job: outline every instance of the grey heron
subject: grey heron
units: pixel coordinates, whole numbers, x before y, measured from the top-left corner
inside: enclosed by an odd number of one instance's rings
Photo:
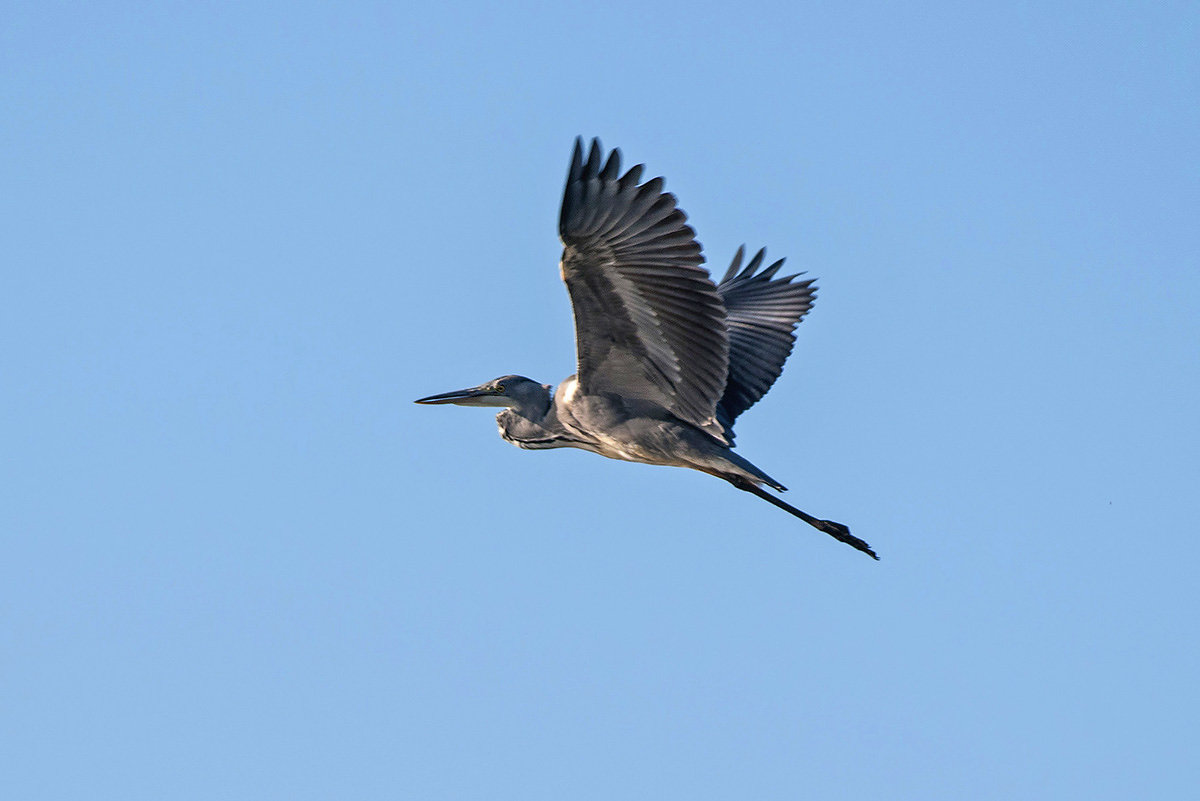
[[[622,174],[620,150],[606,154],[595,138],[585,158],[581,139],[576,139],[558,222],[564,248],[560,268],[573,306],[578,370],[555,389],[522,376],[507,375],[471,388],[424,397],[415,403],[503,407],[496,418],[502,438],[525,449],[578,448],[619,460],[690,468],[714,475],[779,507],[821,531],[877,559],[875,552],[843,524],[810,516],[763,489],[786,490],[779,482],[733,451],[735,420],[766,393],[778,377],[795,341],[794,328],[814,303],[814,280],[794,281],[799,275],[776,277],[783,259],[762,268],[766,251],[760,249],[743,268],[744,247],[739,248],[722,280],[715,284],[702,266],[704,259],[693,228],[660,177],[641,183],[642,164]]]

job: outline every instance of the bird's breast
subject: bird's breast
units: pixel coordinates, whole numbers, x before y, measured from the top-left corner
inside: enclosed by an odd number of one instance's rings
[[[606,395],[590,395],[581,391],[573,378],[563,383],[560,393],[556,394],[556,416],[572,434],[592,444],[591,450],[613,459],[656,464],[671,464],[669,450],[663,451],[661,421],[641,417],[622,399]]]

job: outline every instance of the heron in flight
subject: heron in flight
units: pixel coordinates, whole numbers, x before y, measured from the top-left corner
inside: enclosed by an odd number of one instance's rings
[[[614,459],[690,468],[714,475],[777,506],[827,534],[877,559],[875,552],[843,524],[810,516],[763,489],[786,490],[779,482],[733,451],[735,419],[769,391],[794,345],[794,328],[811,307],[816,293],[812,279],[792,283],[797,276],[776,277],[783,259],[763,268],[765,250],[759,250],[743,268],[744,248],[739,248],[720,284],[710,280],[696,235],[660,177],[641,183],[642,164],[622,173],[619,149],[606,155],[595,138],[585,159],[581,138],[576,140],[558,223],[564,248],[560,268],[573,306],[578,370],[555,388],[518,375],[506,375],[475,387],[421,398],[416,403],[505,408],[496,416],[502,438],[524,449],[579,448]]]

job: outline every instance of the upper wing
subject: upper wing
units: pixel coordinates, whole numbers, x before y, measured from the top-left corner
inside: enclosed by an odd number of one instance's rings
[[[602,166],[601,143],[594,139],[586,162],[577,138],[564,194],[559,227],[564,249],[560,268],[571,298],[575,320],[579,387],[587,394],[607,392],[653,402],[725,443],[724,430],[715,413],[725,387],[730,362],[725,306],[702,263],[701,248],[672,194],[663,192],[663,179],[656,178],[640,185],[641,164],[620,176],[620,152],[615,149]]]
[[[741,246],[717,288],[726,306],[730,348],[728,381],[716,412],[725,428],[728,440],[733,440],[732,426],[735,419],[764,395],[780,375],[785,361],[793,349],[795,327],[813,305],[816,289],[813,279],[790,283],[797,275],[774,279],[784,260],[776,261],[760,273],[755,273],[764,261],[765,249],[758,252],[739,273],[745,249]]]

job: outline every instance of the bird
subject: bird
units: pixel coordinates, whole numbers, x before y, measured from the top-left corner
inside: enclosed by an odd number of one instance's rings
[[[761,249],[743,266],[745,246],[739,247],[720,283],[712,280],[695,232],[660,176],[643,182],[641,163],[622,173],[620,149],[606,153],[598,138],[592,139],[586,154],[582,138],[575,139],[559,217],[559,235],[564,247],[559,268],[573,307],[577,370],[554,388],[520,375],[506,375],[469,388],[419,398],[415,404],[502,407],[496,419],[502,439],[526,449],[577,448],[618,460],[688,468],[708,473],[767,501],[839,541],[878,559],[871,547],[841,523],[813,517],[765,490],[786,491],[783,485],[734,451],[734,421],[772,388],[795,344],[795,328],[812,306],[816,295],[815,279],[797,280],[803,273],[778,278],[783,259],[764,267],[766,249]]]

